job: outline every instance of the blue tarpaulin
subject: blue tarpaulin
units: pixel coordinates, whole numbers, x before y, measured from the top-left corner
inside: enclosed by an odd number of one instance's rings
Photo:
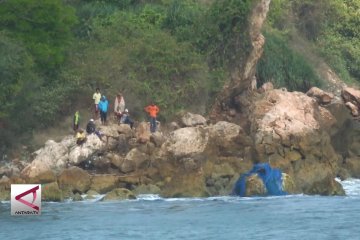
[[[235,186],[233,190],[233,195],[245,196],[246,190],[246,179],[250,176],[256,174],[261,178],[267,191],[268,196],[269,195],[276,195],[274,196],[282,195],[286,195],[287,193],[283,190],[282,173],[280,169],[274,169],[267,163],[262,163],[258,164],[255,164],[252,169],[248,172],[244,174],[242,174],[235,184]]]

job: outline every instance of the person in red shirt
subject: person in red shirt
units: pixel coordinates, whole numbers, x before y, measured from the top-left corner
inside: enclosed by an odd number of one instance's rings
[[[156,121],[157,115],[160,110],[158,106],[156,106],[153,102],[148,106],[143,109],[149,114],[150,120],[150,130],[152,133],[156,131],[156,127],[157,127]]]

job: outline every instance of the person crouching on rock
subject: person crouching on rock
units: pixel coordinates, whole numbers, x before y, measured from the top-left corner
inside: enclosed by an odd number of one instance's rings
[[[83,129],[79,129],[77,132],[76,137],[76,143],[77,145],[81,145],[86,142],[87,138],[86,137],[85,131],[84,133]]]
[[[90,120],[87,125],[86,128],[86,132],[89,134],[95,134],[100,138],[98,139],[102,140],[102,136],[100,132],[97,129],[96,131],[96,126],[94,120],[95,119],[90,119]]]
[[[130,117],[128,109],[125,109],[123,114],[122,115],[121,120],[120,118],[120,123],[125,124],[131,125],[130,126],[131,130],[132,129],[134,124],[134,122]]]

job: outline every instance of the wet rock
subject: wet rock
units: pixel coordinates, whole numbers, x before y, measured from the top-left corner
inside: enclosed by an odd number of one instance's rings
[[[100,194],[94,190],[90,189],[90,190],[86,192],[86,197],[84,198],[89,199],[93,199],[98,195]]]
[[[113,189],[111,192],[107,193],[103,199],[103,201],[114,201],[123,200],[132,199],[136,199],[136,197],[130,190],[123,188],[116,188],[118,189]]]
[[[82,196],[78,193],[74,194],[74,195],[72,199],[74,201],[82,201],[83,200]]]
[[[0,201],[10,201],[11,195],[10,190],[4,190],[0,191]]]
[[[160,194],[161,190],[158,186],[151,184],[142,184],[135,188],[133,191],[135,195],[146,194]]]
[[[259,178],[257,174],[255,174],[246,178],[246,187],[245,196],[265,196],[267,192],[264,184],[260,177]]]
[[[84,193],[88,190],[90,189],[91,181],[90,175],[84,170],[80,168],[74,166],[70,168],[63,170],[58,177],[58,181],[60,189],[68,189],[73,192],[77,192]]]
[[[346,169],[347,169],[351,176],[355,178],[360,178],[360,157],[351,157],[353,158],[348,158],[345,160],[345,164],[342,166]]]
[[[51,183],[50,183],[42,185],[41,191],[42,195],[42,200],[46,201],[59,202],[63,201],[63,194],[61,190],[60,190],[57,182],[53,182]]]
[[[343,168],[340,168],[338,171],[337,175],[341,180],[342,181],[343,181],[351,177],[351,176],[348,170]]]
[[[167,182],[161,192],[161,196],[169,198],[176,197],[208,197],[209,195],[203,176],[199,175],[191,174],[179,174],[169,178],[165,180]]]
[[[283,183],[282,188],[283,186],[283,191],[284,191],[289,194],[293,194],[297,192],[297,188],[294,181],[293,180],[291,176],[285,173],[282,173],[282,179]]]
[[[113,189],[118,187],[119,179],[119,177],[115,175],[94,175],[91,180],[91,184],[90,189],[102,194],[103,194],[112,190]]]
[[[326,178],[316,182],[314,182],[312,186],[306,191],[304,192],[307,194],[317,194],[327,196],[332,196],[337,195],[344,196],[345,194],[345,192],[342,186],[339,182],[335,181],[335,179],[330,176],[326,177]]]

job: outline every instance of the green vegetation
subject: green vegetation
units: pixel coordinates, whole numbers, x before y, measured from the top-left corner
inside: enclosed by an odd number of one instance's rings
[[[289,36],[294,35],[299,36],[307,40],[314,45],[313,51],[316,51],[337,73],[342,79],[350,83],[360,81],[360,1],[356,0],[320,0],[316,1],[310,0],[272,0],[268,21],[268,29],[276,29]],[[288,43],[292,41],[291,36],[287,40]]]
[[[13,0],[0,2],[0,101],[0,146],[7,147],[28,137],[40,128],[47,128],[71,114],[78,108],[89,109],[92,103],[91,98],[94,88],[99,87],[111,102],[118,91],[123,92],[128,106],[136,119],[144,119],[143,107],[153,99],[160,107],[162,120],[170,119],[178,111],[184,109],[203,111],[211,105],[214,98],[229,77],[229,73],[234,66],[240,64],[249,49],[249,42],[247,38],[248,16],[256,0],[121,0]],[[318,1],[302,0],[272,0],[270,15],[265,30],[267,40],[263,57],[259,65],[257,74],[260,82],[273,81],[277,86],[295,90],[305,91],[310,87],[321,83],[312,64],[308,63],[306,55],[292,48],[292,36],[297,34],[313,44],[321,56],[346,80],[360,80],[359,0],[322,0]]]
[[[258,64],[257,69],[258,84],[261,85],[266,82],[271,81],[276,88],[285,87],[291,91],[300,91],[305,92],[314,86],[321,86],[321,81],[310,64],[306,60],[302,55],[292,50],[288,45],[285,38],[281,34],[272,32],[265,34],[266,42],[263,55]]]
[[[246,52],[243,48],[249,41],[244,38],[247,24],[247,16],[251,7],[252,0],[221,0],[200,2],[195,0],[155,0],[151,1],[133,0],[120,1],[114,0],[46,0],[42,1],[30,0],[3,1],[0,5],[0,25],[3,30],[0,33],[0,81],[1,86],[0,99],[3,103],[0,107],[0,145],[5,147],[28,138],[34,130],[51,126],[79,108],[89,109],[92,103],[91,97],[95,87],[100,87],[102,92],[112,101],[118,91],[124,92],[128,106],[136,119],[144,119],[143,107],[153,100],[161,107],[161,120],[170,119],[178,110],[191,109],[195,111],[204,111],[213,98],[222,87],[233,59]]]

